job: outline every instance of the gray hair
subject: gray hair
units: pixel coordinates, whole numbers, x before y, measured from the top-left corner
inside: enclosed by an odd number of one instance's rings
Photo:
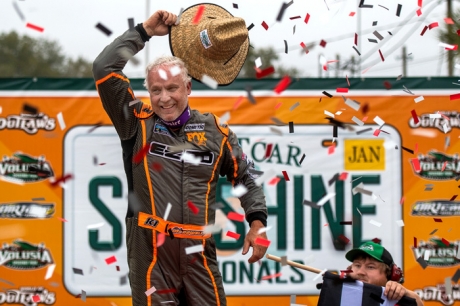
[[[151,71],[158,71],[161,65],[162,66],[167,66],[169,67],[176,66],[180,68],[180,73],[185,84],[191,81],[191,77],[188,75],[188,71],[186,67],[185,68],[185,64],[180,58],[173,56],[161,56],[156,59],[148,64],[145,71],[146,73],[146,77],[143,84],[145,88],[149,91],[148,82],[148,76]]]

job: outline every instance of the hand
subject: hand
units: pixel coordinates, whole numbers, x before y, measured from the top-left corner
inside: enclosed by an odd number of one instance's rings
[[[168,27],[175,24],[177,20],[177,16],[169,12],[162,10],[158,10],[152,15],[148,19],[148,20],[143,23],[143,27],[149,36],[162,36],[167,35],[169,31]]]
[[[384,294],[388,299],[393,300],[399,300],[406,294],[406,290],[404,286],[403,286],[399,283],[392,281],[388,281],[386,284]]]
[[[242,254],[245,256],[248,252],[251,245],[253,249],[253,254],[248,260],[249,263],[254,263],[261,259],[265,255],[267,248],[261,245],[255,243],[255,239],[258,237],[265,239],[267,239],[266,233],[257,234],[261,228],[265,228],[261,221],[257,220],[251,222],[251,227],[247,234],[245,238],[244,243]]]

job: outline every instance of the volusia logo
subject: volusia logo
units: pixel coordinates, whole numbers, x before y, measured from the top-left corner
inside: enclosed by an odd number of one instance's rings
[[[46,115],[42,113],[34,114],[23,114],[18,115],[10,115],[6,117],[0,117],[0,130],[7,129],[17,129],[22,130],[31,135],[36,134],[39,129],[50,131],[54,130],[56,126],[56,121],[54,118],[50,118]]]
[[[443,153],[432,150],[426,155],[419,155],[418,159],[420,166],[420,171],[417,171],[412,161],[412,167],[416,175],[429,180],[451,180],[455,178],[460,175],[460,164],[458,154],[451,156],[447,155]]]
[[[439,114],[422,114],[418,117],[418,123],[415,123],[413,116],[409,121],[409,126],[412,128],[436,128],[443,132],[444,132],[444,125],[446,128],[446,132],[450,132],[453,127],[460,128],[460,122],[459,113],[456,111],[439,111]],[[434,115],[438,118],[430,118],[430,115],[432,116]]]
[[[411,215],[418,216],[456,216],[460,215],[460,202],[447,201],[443,200],[434,200],[430,201],[418,201],[413,205]]]
[[[457,284],[452,285],[452,294],[446,294],[445,284],[439,284],[436,286],[428,286],[421,289],[415,289],[414,292],[418,294],[423,301],[437,301],[445,305],[453,305],[456,301],[460,301],[460,286]]]
[[[29,270],[42,268],[46,266],[54,263],[51,255],[49,250],[44,247],[44,244],[34,245],[25,241],[15,240],[11,246],[6,243],[5,242],[0,250],[0,266],[4,266],[11,269],[22,270]]]
[[[40,204],[33,202],[19,202],[15,203],[0,203],[0,218],[15,218],[26,219],[45,218],[49,218],[54,214],[55,210],[55,205],[47,203]]]
[[[460,260],[457,256],[459,245],[458,241],[451,243],[450,241],[448,246],[441,239],[435,238],[431,238],[429,242],[422,241],[418,244],[417,248],[412,247],[413,252],[416,259],[421,257],[425,258],[427,252],[429,253],[429,257],[426,261],[428,266],[439,267],[450,267],[455,266],[460,264]]]
[[[17,152],[19,153],[14,153],[12,158],[4,157],[0,164],[0,177],[7,181],[14,182],[23,182],[27,183],[38,182],[54,176],[54,174],[50,164],[45,159],[43,156],[36,158],[32,157],[29,155]]]
[[[21,287],[18,289],[9,289],[4,292],[0,292],[0,305],[7,304],[18,304],[28,306],[35,306],[40,304],[49,305],[54,305],[56,300],[56,296],[55,292],[49,292],[46,288],[42,287]],[[33,296],[39,296],[39,302],[34,302]]]

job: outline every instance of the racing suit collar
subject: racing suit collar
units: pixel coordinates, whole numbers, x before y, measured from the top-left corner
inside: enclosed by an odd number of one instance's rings
[[[179,117],[172,121],[166,121],[160,118],[161,122],[167,126],[171,128],[179,128],[181,127],[190,119],[191,115],[191,111],[189,105],[187,105],[187,106],[183,112]]]

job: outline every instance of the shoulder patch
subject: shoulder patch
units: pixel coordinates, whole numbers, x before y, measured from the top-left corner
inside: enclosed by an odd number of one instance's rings
[[[229,132],[229,128],[227,124],[221,125],[219,124],[220,120],[220,118],[215,115],[214,114],[215,122],[217,127],[223,135],[227,136],[228,137]]]
[[[152,108],[151,105],[143,103],[137,103],[133,110],[135,116],[140,119],[146,119],[152,116],[154,113]]]

